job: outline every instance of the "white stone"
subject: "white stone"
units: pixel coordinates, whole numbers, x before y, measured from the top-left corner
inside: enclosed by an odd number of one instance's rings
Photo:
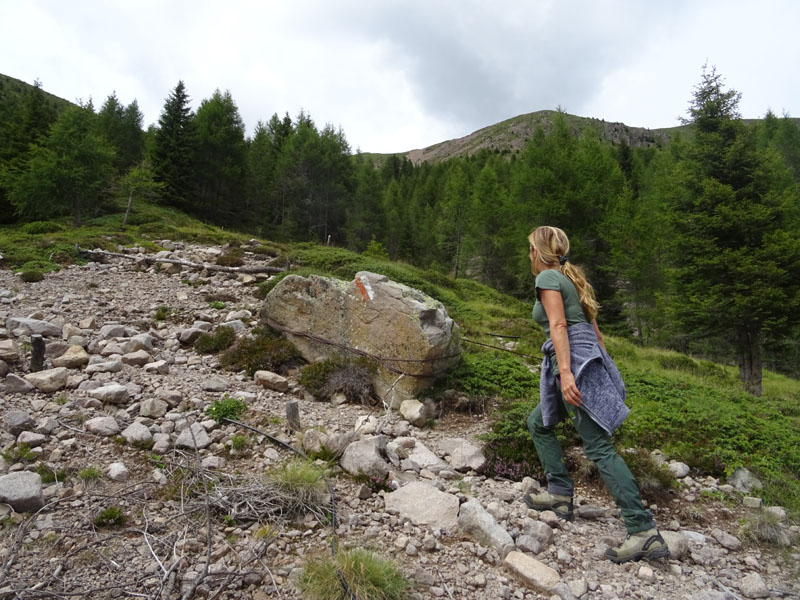
[[[415,525],[441,529],[445,531],[453,531],[457,528],[458,520],[459,502],[456,496],[441,491],[429,484],[421,482],[411,482],[397,490],[384,496],[386,511],[392,514],[397,514],[402,518],[409,518]]]
[[[126,466],[121,462],[115,462],[108,466],[108,474],[109,478],[115,481],[122,482],[129,480],[129,472]]]
[[[512,575],[521,582],[535,591],[542,594],[550,594],[555,586],[560,582],[560,577],[557,571],[534,558],[517,551],[512,551],[504,559],[503,564]]]
[[[112,416],[103,416],[99,417],[96,417],[85,422],[84,426],[88,432],[98,435],[105,436],[112,436],[118,434],[121,430],[119,423]]]
[[[174,444],[178,447],[203,449],[208,447],[212,442],[205,428],[199,423],[194,423],[182,431]]]
[[[269,371],[262,370],[254,372],[254,380],[256,384],[268,389],[279,392],[284,392],[288,391],[289,383],[285,377]]]
[[[89,392],[90,396],[105,403],[114,404],[123,404],[128,400],[129,396],[128,389],[124,386],[115,383],[111,383],[95,389]]]
[[[50,369],[25,375],[25,379],[40,391],[50,393],[65,389],[69,373],[68,369],[61,367]]]
[[[133,422],[120,433],[126,440],[129,444],[148,444],[152,441],[153,437],[148,427],[138,422]]]

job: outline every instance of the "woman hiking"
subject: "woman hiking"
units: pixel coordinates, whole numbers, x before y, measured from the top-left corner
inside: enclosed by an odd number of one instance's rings
[[[548,338],[541,348],[544,356],[541,369],[540,402],[527,419],[527,424],[547,480],[547,491],[535,495],[525,494],[524,501],[534,510],[552,510],[561,519],[572,521],[574,484],[566,469],[563,453],[554,431],[555,425],[563,418],[570,418],[582,440],[586,456],[597,464],[600,474],[618,507],[627,530],[627,539],[619,546],[606,549],[605,556],[616,563],[669,556],[669,548],[657,529],[650,512],[644,508],[638,486],[631,472],[612,444],[610,436],[630,412],[625,405],[625,388],[618,370],[607,353],[595,318],[599,308],[594,292],[581,269],[569,261],[569,240],[563,230],[543,225],[528,235],[531,270],[535,276],[536,300],[533,310],[533,319],[542,326]]]

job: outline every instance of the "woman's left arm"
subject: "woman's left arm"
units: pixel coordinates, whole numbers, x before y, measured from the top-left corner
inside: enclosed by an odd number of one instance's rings
[[[540,299],[547,315],[550,327],[550,332],[559,368],[562,395],[565,401],[575,406],[580,406],[582,395],[578,388],[573,374],[570,369],[571,363],[569,339],[567,332],[567,324],[563,302],[560,291],[543,289],[540,292]]]

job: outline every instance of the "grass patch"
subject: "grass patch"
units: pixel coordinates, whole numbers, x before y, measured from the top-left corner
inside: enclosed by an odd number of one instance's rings
[[[283,506],[283,515],[288,516],[304,515],[309,511],[319,513],[326,511],[329,503],[328,488],[323,478],[323,471],[312,463],[301,459],[294,459],[272,468],[266,472],[265,477],[276,486],[279,491],[284,495]]]
[[[244,402],[238,399],[225,396],[222,399],[214,401],[206,410],[206,415],[220,423],[225,419],[237,420],[246,411],[246,406]]]
[[[194,349],[198,352],[204,354],[211,354],[218,353],[229,348],[235,343],[237,336],[233,327],[225,326],[219,326],[212,332],[201,334],[196,340],[194,344]]]
[[[78,471],[78,477],[85,482],[91,482],[98,481],[102,476],[102,471],[96,467],[90,466],[91,467],[86,467]]]
[[[26,444],[19,444],[6,451],[2,452],[2,455],[5,460],[12,464],[21,462],[26,463],[35,461],[38,455]]]
[[[762,545],[784,547],[789,547],[792,543],[792,538],[788,529],[775,514],[764,510],[759,510],[749,514],[740,521],[739,535],[743,540],[756,545]]]
[[[348,600],[353,597],[363,600],[400,600],[406,598],[411,586],[410,582],[391,561],[363,548],[343,548],[333,557],[323,555],[309,559],[298,581],[298,587],[305,596],[314,600]],[[346,592],[341,582],[340,577],[345,581],[352,592],[352,596]]]
[[[43,484],[47,484],[51,483],[64,482],[68,475],[68,471],[65,469],[60,469],[56,470],[44,464],[39,464],[36,469],[36,473],[40,475]]]
[[[114,505],[108,507],[102,511],[95,517],[93,521],[96,527],[101,528],[118,528],[124,526],[127,522],[127,517],[123,511],[119,506]]]

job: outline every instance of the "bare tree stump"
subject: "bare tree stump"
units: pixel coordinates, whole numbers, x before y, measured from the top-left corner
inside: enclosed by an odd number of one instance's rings
[[[285,405],[287,421],[290,428],[295,431],[300,431],[301,427],[298,401],[293,399],[286,401]]]
[[[31,361],[30,368],[31,372],[37,372],[42,370],[44,365],[45,351],[45,343],[41,334],[31,334]]]

